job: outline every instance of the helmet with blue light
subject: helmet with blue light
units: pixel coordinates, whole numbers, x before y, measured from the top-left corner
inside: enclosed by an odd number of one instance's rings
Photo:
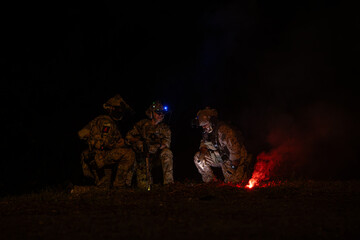
[[[155,101],[152,102],[152,103],[146,111],[146,115],[151,119],[153,118],[153,114],[155,113],[159,115],[166,115],[164,114],[168,113],[168,106],[162,104],[161,101],[157,100]]]

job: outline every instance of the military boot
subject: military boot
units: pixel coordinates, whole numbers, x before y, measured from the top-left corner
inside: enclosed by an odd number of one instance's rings
[[[110,169],[104,169],[103,174],[99,179],[100,180],[96,181],[96,186],[102,188],[109,188],[111,184],[111,182],[112,170]]]

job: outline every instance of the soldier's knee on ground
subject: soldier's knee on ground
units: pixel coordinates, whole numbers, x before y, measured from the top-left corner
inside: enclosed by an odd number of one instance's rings
[[[199,155],[200,157],[200,152],[198,152],[194,155],[193,160],[195,164],[199,164],[200,163],[200,159]]]

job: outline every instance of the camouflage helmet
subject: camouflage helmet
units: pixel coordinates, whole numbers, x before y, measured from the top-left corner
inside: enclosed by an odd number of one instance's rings
[[[209,107],[204,108],[206,109],[199,110],[197,114],[197,119],[200,127],[201,126],[202,126],[209,122],[211,123],[213,120],[218,118],[218,113],[216,109],[213,109]]]
[[[159,102],[158,100],[153,102],[152,103],[145,112],[146,115],[151,119],[153,118],[152,113],[155,112],[159,114],[165,114],[167,111],[167,107],[162,104],[160,100]]]
[[[120,120],[125,112],[129,112],[132,113],[133,111],[133,110],[123,99],[120,95],[121,94],[117,94],[111,98],[107,100],[107,102],[103,104],[103,108],[108,111],[110,112],[114,112],[113,114],[115,119]],[[116,114],[118,115],[120,116],[116,116]],[[120,114],[121,112],[122,114]],[[114,110],[116,111],[113,111]],[[118,113],[115,113],[116,112]]]
[[[121,94],[116,94],[115,96],[107,100],[107,102],[103,104],[103,108],[106,109],[108,109],[112,107],[119,107],[125,104],[127,105],[123,99],[120,95]]]

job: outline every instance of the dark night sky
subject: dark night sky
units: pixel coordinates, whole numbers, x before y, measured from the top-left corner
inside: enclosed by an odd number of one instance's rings
[[[286,145],[289,139],[294,139],[301,154],[288,153],[290,160],[283,164],[286,168],[279,176],[286,171],[313,178],[358,178],[358,148],[359,118],[357,102],[359,94],[353,82],[359,79],[358,59],[360,48],[358,33],[360,26],[359,16],[354,6],[327,1],[184,1],[104,3],[95,5],[49,3],[45,5],[8,5],[2,7],[2,42],[1,66],[3,117],[2,152],[10,155],[1,159],[1,183],[56,183],[68,180],[76,181],[80,174],[79,153],[86,146],[76,137],[76,132],[97,115],[102,113],[102,103],[118,92],[136,111],[136,115],[124,121],[124,131],[136,121],[144,117],[144,112],[152,100],[160,99],[167,103],[172,111],[170,122],[173,132],[175,179],[200,179],[192,160],[200,139],[200,130],[191,128],[190,122],[199,109],[209,105],[217,108],[222,119],[233,122],[243,131],[248,149],[254,155]]]

